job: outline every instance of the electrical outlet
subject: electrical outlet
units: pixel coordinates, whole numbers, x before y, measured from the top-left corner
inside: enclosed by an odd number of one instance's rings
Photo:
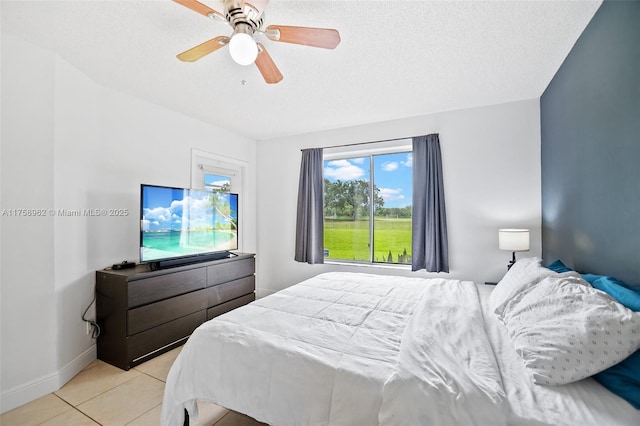
[[[91,335],[92,333],[92,327],[91,323],[87,321],[86,324],[86,333],[87,335]]]

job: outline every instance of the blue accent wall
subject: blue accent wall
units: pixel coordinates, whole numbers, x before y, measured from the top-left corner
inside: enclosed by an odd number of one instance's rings
[[[542,251],[546,263],[559,259],[579,271],[614,276],[632,284],[640,285],[640,1],[604,1],[541,97]]]

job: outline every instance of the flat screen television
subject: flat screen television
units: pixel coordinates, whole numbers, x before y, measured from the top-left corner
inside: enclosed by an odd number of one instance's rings
[[[140,197],[140,263],[150,263],[152,269],[174,266],[229,257],[230,251],[238,249],[238,194],[141,184]]]

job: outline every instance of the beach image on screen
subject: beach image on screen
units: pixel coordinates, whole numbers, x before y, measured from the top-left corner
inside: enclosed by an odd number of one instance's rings
[[[238,231],[237,194],[150,186],[143,186],[141,197],[141,261],[148,261],[238,249]]]

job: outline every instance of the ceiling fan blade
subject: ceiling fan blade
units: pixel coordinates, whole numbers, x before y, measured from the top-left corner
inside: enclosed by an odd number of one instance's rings
[[[256,59],[255,63],[263,77],[266,83],[270,84],[274,84],[279,82],[284,78],[270,56],[262,44],[258,42],[259,49],[259,53]]]
[[[338,31],[334,29],[291,26],[273,25],[269,25],[265,31],[266,36],[271,40],[289,43],[298,44],[329,49],[334,49],[340,43],[341,39]]]
[[[211,53],[225,46],[229,41],[229,37],[225,36],[219,36],[214,38],[177,55],[177,58],[183,61],[188,62],[192,62],[196,61],[200,59],[206,55]]]
[[[174,0],[175,2],[180,4],[190,9],[207,17],[211,18],[215,17],[222,20],[223,22],[226,21],[224,15],[195,0]]]

